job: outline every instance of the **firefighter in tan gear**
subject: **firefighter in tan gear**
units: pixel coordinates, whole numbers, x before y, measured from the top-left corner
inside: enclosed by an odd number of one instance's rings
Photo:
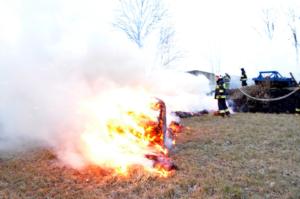
[[[218,101],[218,105],[219,113],[223,118],[225,115],[229,117],[230,116],[230,112],[226,104],[227,92],[223,78],[220,76],[216,76],[216,82],[215,97]]]

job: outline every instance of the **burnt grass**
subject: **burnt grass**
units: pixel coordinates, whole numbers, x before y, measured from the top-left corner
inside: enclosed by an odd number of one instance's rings
[[[118,176],[107,170],[91,166],[81,170],[72,169],[59,163],[54,153],[49,149],[38,148],[16,153],[0,152],[0,198],[92,198],[244,198],[276,198],[280,199],[291,198],[300,199],[300,118],[291,114],[261,114],[239,113],[229,118],[222,118],[210,115],[189,118],[181,120],[184,128],[177,138],[177,144],[172,152],[171,156],[179,169],[166,178],[162,178],[146,172],[138,166],[132,168],[126,177]]]

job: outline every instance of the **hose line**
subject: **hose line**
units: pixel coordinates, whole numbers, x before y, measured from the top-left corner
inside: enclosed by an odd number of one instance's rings
[[[254,100],[268,102],[274,101],[278,101],[286,98],[297,92],[300,88],[300,87],[295,88],[292,92],[291,92],[286,95],[280,97],[274,98],[265,99],[267,98],[257,98],[252,96],[245,92],[242,88],[238,88],[241,93],[242,93],[249,98],[253,99]]]

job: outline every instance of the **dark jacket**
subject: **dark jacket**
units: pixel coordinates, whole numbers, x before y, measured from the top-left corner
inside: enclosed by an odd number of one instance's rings
[[[242,73],[242,75],[240,79],[240,81],[247,81],[247,76],[244,70]]]
[[[228,94],[227,91],[225,84],[223,80],[224,79],[220,79],[216,82],[217,84],[215,90],[215,99],[226,99]]]

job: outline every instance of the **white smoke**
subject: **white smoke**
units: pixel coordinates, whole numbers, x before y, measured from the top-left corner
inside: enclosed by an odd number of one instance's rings
[[[209,80],[205,77],[201,75],[199,76],[195,76],[188,73],[184,73],[179,71],[161,70],[156,70],[149,79],[155,91],[160,98],[164,99],[168,106],[168,108],[174,111],[187,111],[192,112],[206,109],[211,110],[216,108],[216,103],[213,97],[207,95],[211,91],[209,87]]]
[[[0,150],[21,148],[25,146],[34,146],[38,145],[52,147],[58,151],[59,156],[68,164],[80,166],[85,162],[78,153],[76,147],[77,141],[84,124],[84,119],[78,109],[79,105],[83,99],[104,93],[112,88],[127,87],[146,87],[156,96],[166,101],[169,110],[180,110],[187,111],[209,109],[213,106],[206,97],[208,80],[180,72],[158,71],[150,74],[145,72],[152,68],[157,68],[154,64],[153,55],[145,53],[150,51],[142,51],[129,42],[125,35],[114,31],[111,25],[113,18],[113,11],[116,1],[89,0],[85,1],[57,0],[46,1],[32,0],[14,0],[10,1],[0,0],[0,139]]]

